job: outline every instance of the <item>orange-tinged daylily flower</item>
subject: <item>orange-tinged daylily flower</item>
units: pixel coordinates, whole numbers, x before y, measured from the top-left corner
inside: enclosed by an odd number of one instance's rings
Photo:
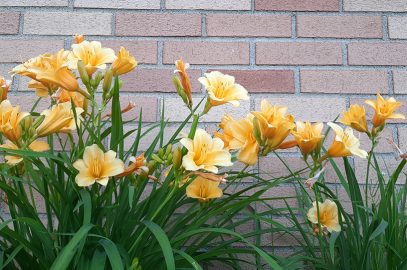
[[[71,102],[66,102],[55,105],[50,109],[44,110],[41,114],[45,117],[42,123],[38,126],[37,131],[37,135],[40,137],[46,136],[53,133],[65,132],[69,132],[72,130],[76,129],[75,117],[73,112]],[[83,112],[83,108],[75,107],[77,117]]]
[[[28,148],[29,149],[36,152],[42,152],[47,151],[50,149],[49,144],[43,141],[36,140],[29,145]],[[23,159],[22,157],[13,155],[7,155],[6,154],[5,159],[8,165],[15,165],[21,162]],[[7,140],[5,144],[0,145],[0,147],[15,150],[19,150],[19,147],[12,142],[8,140]]]
[[[86,147],[84,151],[83,158],[75,161],[73,165],[79,172],[75,179],[76,183],[80,186],[84,187],[92,185],[96,182],[106,187],[109,177],[117,175],[124,171],[124,165],[122,161],[116,157],[116,152],[110,150],[105,153],[95,144],[92,145]]]
[[[137,62],[135,58],[131,55],[130,56],[130,52],[123,47],[121,47],[118,54],[117,58],[114,61],[112,65],[113,75],[120,75],[128,73],[137,67]]]
[[[323,203],[319,202],[320,203],[313,202],[313,206],[309,210],[307,214],[308,219],[311,223],[316,224],[320,223],[321,227],[326,228],[330,232],[334,231],[338,232],[342,231],[339,223],[338,212],[337,204],[327,198]]]
[[[251,165],[255,164],[257,162],[259,149],[259,145],[256,139],[253,134],[254,129],[253,124],[253,115],[248,115],[246,118],[238,120],[234,120],[230,116],[226,115],[222,121],[221,125],[223,128],[224,133],[223,134],[216,132],[215,136],[222,139],[227,147],[227,149],[234,150],[239,150],[238,155],[238,160],[246,164]]]
[[[148,173],[149,170],[147,166],[146,165],[146,160],[144,156],[144,153],[143,153],[137,157],[132,157],[130,158],[131,164],[127,167],[126,167],[122,173],[117,175],[117,177],[123,177],[129,175],[133,173],[140,175],[143,172]]]
[[[79,34],[75,34],[73,40],[74,38],[74,43],[77,44],[78,44],[84,41],[85,39],[85,37],[84,36]]]
[[[185,146],[188,152],[183,158],[182,164],[185,169],[190,171],[194,171],[202,169],[210,172],[217,173],[218,171],[217,166],[232,166],[233,164],[231,161],[231,154],[224,148],[224,144],[222,140],[218,138],[212,138],[206,131],[201,129],[197,129],[195,135],[193,139],[186,138],[182,138],[180,142],[184,146]]]
[[[261,137],[264,142],[268,147],[270,152],[271,151],[278,149],[285,139],[290,133],[295,126],[294,121],[294,117],[291,115],[286,115],[287,107],[273,106],[266,100],[264,98],[261,102],[261,110],[259,111],[251,112],[255,117],[258,122],[260,129]]]
[[[368,128],[366,119],[366,115],[365,108],[362,106],[355,104],[354,104],[350,106],[349,110],[344,112],[342,117],[339,121],[343,124],[351,127],[358,131],[366,133],[368,132]]]
[[[62,49],[56,54],[44,54],[31,59],[26,62],[15,67],[12,71],[13,74],[19,74],[23,76],[26,76],[40,83],[38,86],[31,82],[31,88],[42,89],[45,87],[48,91],[48,93],[52,93],[60,87],[70,91],[79,91],[79,85],[75,76],[67,65],[68,55],[71,53]]]
[[[0,99],[1,99],[0,101],[6,100],[7,98],[8,93],[10,88],[11,82],[10,80],[6,80],[2,77],[0,75]]]
[[[97,69],[105,69],[107,63],[111,63],[116,60],[116,56],[113,50],[109,48],[103,48],[100,42],[94,41],[90,42],[86,40],[80,43],[72,45],[72,51],[67,58],[69,58],[68,65],[71,69],[77,69],[78,61],[81,60],[85,66],[85,69],[90,77]]]
[[[20,112],[19,106],[12,106],[9,100],[5,100],[0,103],[0,131],[5,137],[11,141],[16,142],[20,138],[21,134],[21,129],[20,125],[19,125],[23,118],[30,114],[26,112]]]
[[[403,114],[395,113],[394,112],[401,106],[401,102],[395,101],[397,100],[392,97],[385,99],[378,93],[377,95],[377,99],[376,101],[372,100],[366,100],[365,103],[372,107],[375,111],[375,113],[372,122],[374,127],[379,127],[385,124],[386,119],[405,119],[405,116]]]
[[[319,123],[311,124],[310,122],[306,122],[296,121],[296,129],[291,132],[294,137],[297,144],[300,149],[302,154],[305,156],[316,150],[318,151],[320,149],[324,135],[320,135],[323,128],[323,123]]]
[[[188,69],[190,65],[188,63],[184,63],[181,59],[175,61],[176,70],[174,70],[174,73],[179,73],[180,78],[182,87],[188,99],[189,104],[192,104],[192,100],[191,87],[190,80],[186,70]]]
[[[81,94],[77,92],[66,91],[66,90],[61,88],[51,96],[58,102],[56,103],[64,103],[73,101],[73,102],[76,108],[77,107],[83,108],[85,103],[85,97]]]
[[[344,157],[354,155],[358,156],[362,158],[367,158],[367,152],[359,148],[360,146],[360,141],[354,136],[353,131],[349,126],[344,131],[339,125],[329,122],[328,125],[335,131],[335,136],[334,140],[332,144],[328,150],[327,155],[323,157],[323,159],[327,157]]]
[[[204,73],[205,77],[201,77],[197,80],[205,87],[208,93],[208,101],[211,106],[216,106],[221,105],[226,103],[230,103],[235,106],[239,106],[239,100],[247,100],[249,99],[247,90],[239,84],[235,83],[235,78],[232,76],[223,74],[218,71],[213,71],[209,73]]]
[[[197,199],[201,202],[205,202],[210,200],[211,199],[218,198],[223,196],[223,192],[222,191],[219,187],[219,182],[206,179],[200,176],[197,176],[186,188],[186,194],[188,197]]]

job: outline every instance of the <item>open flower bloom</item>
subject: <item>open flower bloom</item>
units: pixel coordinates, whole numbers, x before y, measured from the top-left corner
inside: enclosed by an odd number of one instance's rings
[[[247,100],[249,99],[247,91],[244,87],[239,84],[235,83],[235,78],[232,76],[223,74],[218,71],[213,71],[209,73],[204,73],[205,77],[201,77],[197,80],[205,87],[208,93],[208,99],[211,106],[216,106],[221,105],[226,103],[230,103],[235,106],[239,106],[239,100]]]
[[[328,125],[333,129],[335,133],[335,137],[333,142],[329,149],[328,148],[327,156],[332,157],[344,157],[354,155],[358,156],[362,158],[367,158],[367,152],[359,148],[360,147],[360,143],[359,139],[354,136],[353,131],[349,126],[344,131],[339,125],[329,122]]]
[[[72,51],[68,57],[69,59],[68,64],[71,69],[77,69],[77,65],[79,60],[81,60],[85,66],[87,72],[90,77],[97,69],[105,69],[107,63],[112,63],[116,58],[115,54],[113,50],[109,48],[102,48],[101,42],[94,41],[90,42],[86,40],[80,43],[72,45]]]
[[[354,104],[350,106],[349,110],[344,112],[342,117],[339,121],[343,124],[351,127],[358,131],[366,133],[368,132],[368,128],[366,118],[365,108],[362,106],[355,104]]]
[[[75,161],[73,165],[79,172],[75,179],[76,183],[80,186],[90,186],[96,182],[106,187],[109,177],[117,175],[124,171],[124,165],[122,160],[116,158],[116,152],[110,150],[105,153],[95,144],[91,145],[92,146],[87,146],[84,151],[83,158]]]
[[[286,115],[287,107],[273,106],[266,100],[264,98],[261,102],[261,111],[252,112],[258,122],[260,128],[261,138],[269,148],[270,152],[278,148],[289,134],[295,126],[294,121],[294,117],[291,115]]]
[[[211,199],[222,197],[223,193],[221,189],[219,187],[219,182],[206,179],[200,176],[197,176],[186,188],[186,194],[188,197],[197,199],[201,202],[205,202]]]
[[[0,101],[6,100],[7,98],[7,97],[11,83],[11,81],[10,80],[6,80],[2,77],[0,75],[0,96],[1,100]]]
[[[218,138],[212,138],[206,131],[201,129],[197,129],[195,135],[193,139],[185,138],[181,139],[181,144],[187,148],[188,152],[183,158],[182,164],[185,169],[190,171],[194,171],[202,169],[210,172],[217,173],[219,169],[215,166],[232,166],[233,164],[231,161],[231,154],[224,148],[224,144],[222,140]]]
[[[5,100],[0,103],[0,131],[5,137],[11,141],[15,142],[20,138],[21,134],[21,129],[20,125],[19,125],[23,118],[30,114],[26,112],[20,112],[19,106],[12,106],[9,100]]]
[[[146,160],[144,156],[144,153],[143,153],[137,157],[132,157],[130,158],[131,164],[127,167],[126,167],[122,173],[117,175],[117,177],[123,177],[131,174],[134,173],[138,175],[139,175],[143,172],[149,173],[148,172],[149,170],[147,166],[146,165]]]
[[[192,104],[192,100],[191,87],[190,80],[186,70],[188,69],[190,65],[188,63],[184,63],[181,59],[175,61],[176,70],[174,70],[174,73],[179,73],[180,78],[182,87],[188,99],[189,104]]]
[[[114,61],[112,65],[113,74],[116,76],[117,75],[121,75],[129,72],[136,68],[137,64],[137,62],[135,58],[131,55],[130,56],[130,52],[123,47],[121,47],[118,54],[117,58]]]
[[[49,144],[43,141],[36,140],[29,145],[28,148],[29,149],[36,152],[42,152],[47,151],[50,149]],[[15,165],[21,162],[23,159],[22,157],[13,155],[7,155],[6,154],[5,159],[8,165]],[[12,142],[8,140],[7,140],[5,144],[0,145],[0,147],[15,150],[19,150],[19,147]]]
[[[231,115],[227,113],[222,117],[221,122],[219,125],[219,128],[223,130],[223,133],[217,132],[214,133],[214,136],[221,139],[224,143],[224,147],[225,149],[230,150],[229,145],[230,142],[234,137],[232,133],[232,130],[227,127],[230,123],[235,121]]]
[[[292,135],[293,135],[297,144],[300,149],[302,154],[305,156],[316,150],[318,151],[320,149],[324,135],[320,135],[323,128],[323,123],[319,123],[311,124],[310,122],[306,122],[296,121],[296,129],[292,131]]]
[[[366,100],[365,103],[372,107],[375,111],[375,113],[372,122],[374,127],[378,127],[384,125],[385,121],[388,119],[405,119],[404,115],[397,113],[393,113],[401,106],[401,102],[397,102],[393,97],[388,98],[386,101],[378,92],[377,97],[377,101],[371,100]]]
[[[339,222],[337,205],[333,201],[326,199],[323,203],[319,203],[313,202],[313,206],[309,210],[307,214],[308,219],[311,223],[316,224],[320,223],[321,227],[326,228],[330,232],[335,231],[340,233],[341,229]]]
[[[65,132],[69,132],[72,130],[76,129],[75,117],[72,109],[71,102],[66,102],[55,105],[50,109],[45,110],[40,114],[45,116],[43,122],[38,126],[37,131],[37,135],[41,137],[46,136],[53,133]],[[76,113],[79,119],[79,115],[83,112],[83,108],[75,107]]]
[[[253,134],[254,129],[253,124],[253,116],[249,114],[246,118],[238,120],[233,120],[230,116],[226,115],[227,121],[225,119],[222,119],[223,124],[221,124],[224,130],[224,134],[219,133],[215,133],[215,136],[222,139],[229,150],[239,150],[238,156],[238,160],[246,164],[251,165],[255,164],[258,158],[259,146],[257,141]]]
[[[75,107],[78,107],[83,108],[85,103],[85,97],[81,94],[77,92],[66,91],[66,90],[61,88],[51,96],[58,102],[56,103],[64,103],[68,102],[70,103],[72,99],[73,104],[74,102]]]
[[[68,55],[71,53],[62,49],[56,54],[44,54],[31,59],[24,63],[13,68],[12,73],[28,77],[40,83],[38,84],[31,83],[30,88],[42,89],[45,87],[49,93],[52,93],[61,87],[69,91],[76,91],[79,89],[79,85],[75,76],[67,65]]]
[[[73,38],[75,44],[78,44],[84,41],[85,39],[85,37],[83,35],[75,34]]]

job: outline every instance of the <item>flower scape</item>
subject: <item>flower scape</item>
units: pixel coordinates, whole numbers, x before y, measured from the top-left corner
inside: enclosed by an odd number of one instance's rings
[[[121,109],[120,94],[123,82],[119,77],[137,68],[136,58],[122,46],[118,52],[78,35],[74,37],[71,49],[39,55],[13,68],[11,75],[31,78],[27,86],[35,91],[39,102],[45,101],[50,105],[37,113],[37,102],[30,108],[23,109],[9,100],[11,82],[0,76],[0,126],[2,156],[0,190],[9,215],[0,225],[0,259],[8,269],[197,269],[223,262],[235,269],[243,269],[240,263],[252,264],[258,269],[268,266],[274,269],[298,269],[306,264],[311,269],[372,269],[381,259],[400,269],[407,266],[404,227],[407,222],[401,204],[405,203],[405,193],[396,193],[397,180],[406,162],[403,158],[394,173],[386,180],[378,173],[378,187],[381,197],[372,203],[368,192],[369,170],[380,170],[374,151],[389,120],[406,119],[397,111],[401,105],[394,97],[386,98],[377,93],[377,100],[365,100],[373,113],[370,120],[363,105],[353,104],[338,119],[337,123],[312,123],[306,119],[297,120],[285,106],[262,99],[259,109],[240,119],[233,117],[233,107],[249,100],[248,91],[231,76],[217,71],[208,72],[199,78],[190,78],[188,74],[189,65],[181,60],[175,62],[173,81],[176,90],[190,114],[166,143],[164,136],[167,126],[164,107],[160,123],[145,124],[142,120],[142,110],[131,120],[122,117],[139,109],[132,103]],[[267,179],[252,171],[261,158],[278,155],[279,151],[298,151],[305,168],[277,178]],[[262,247],[261,242],[269,233],[293,235],[294,230],[299,233],[298,250],[288,260]],[[301,207],[290,204],[287,197],[282,208],[274,207],[272,195],[279,197],[273,188],[293,182],[300,190],[296,198]],[[231,113],[223,116],[216,131],[211,133],[198,125],[203,117],[218,107],[232,104]],[[346,208],[327,182],[325,169],[334,168],[338,180],[351,199],[351,208]],[[357,181],[351,162],[353,158],[367,161],[366,184]],[[197,79],[207,91],[205,97],[196,105],[190,81]],[[255,222],[260,227],[239,234],[237,227]],[[367,136],[372,148],[368,151],[361,148],[360,136]],[[254,262],[239,261],[237,254],[246,254],[255,257]],[[276,215],[291,220],[292,227],[279,224]],[[149,137],[150,145],[140,151],[140,141]],[[256,211],[253,204],[262,204],[266,210]],[[252,184],[243,186],[244,179],[256,179]],[[344,173],[336,164],[339,160],[344,164]],[[38,199],[42,200],[44,209],[40,209]],[[260,224],[271,225],[262,229]],[[235,172],[238,165],[244,168]]]

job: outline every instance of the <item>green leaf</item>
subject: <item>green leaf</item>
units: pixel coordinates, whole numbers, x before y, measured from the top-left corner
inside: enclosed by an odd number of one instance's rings
[[[112,269],[116,270],[120,270],[124,269],[123,264],[121,259],[120,254],[115,244],[111,241],[107,239],[101,239],[99,242],[104,248],[109,259]]]
[[[188,261],[195,270],[203,270],[202,268],[197,261],[188,254],[183,251],[174,249],[174,252],[178,254]]]
[[[387,228],[388,224],[389,223],[384,220],[383,219],[380,223],[372,233],[369,237],[369,241],[371,241],[377,237],[378,236],[384,233],[386,228]]]
[[[337,239],[340,234],[340,232],[332,232],[331,236],[329,240],[329,250],[332,262],[333,264],[335,260],[335,252],[334,254],[335,248],[335,243]]]
[[[90,266],[90,270],[96,270],[105,269],[106,255],[106,253],[101,251],[98,249],[96,249],[92,258],[92,260]]]

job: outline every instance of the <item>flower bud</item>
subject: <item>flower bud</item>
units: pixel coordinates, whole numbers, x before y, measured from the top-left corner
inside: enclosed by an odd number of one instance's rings
[[[164,162],[158,155],[154,154],[153,155],[152,153],[151,158],[159,163],[164,163]]]
[[[83,62],[79,60],[78,63],[78,71],[80,75],[80,77],[82,81],[85,85],[88,85],[89,83],[89,78],[88,74],[86,70],[86,68]]]
[[[188,106],[189,106],[189,103],[188,98],[186,94],[178,77],[174,75],[173,78],[173,82],[175,86],[176,90],[178,94],[182,99],[184,103]]]
[[[182,150],[179,146],[173,153],[173,157],[172,159],[173,165],[175,169],[179,169],[181,167],[182,161]]]
[[[111,68],[107,69],[104,76],[103,87],[103,100],[105,100],[110,90],[112,82],[113,76],[113,72]]]
[[[92,86],[96,89],[99,86],[101,79],[102,81],[103,75],[100,71],[98,72],[97,72],[93,81],[93,82]]]
[[[172,144],[169,144],[166,149],[165,154],[165,156],[167,156],[171,153],[172,149]]]
[[[45,118],[45,116],[43,115],[39,115],[41,116],[38,116],[35,120],[32,125],[33,125],[34,128],[37,128],[42,123]]]
[[[263,145],[263,141],[262,139],[260,125],[258,120],[255,116],[253,119],[253,135],[256,140],[259,144],[259,145]]]

